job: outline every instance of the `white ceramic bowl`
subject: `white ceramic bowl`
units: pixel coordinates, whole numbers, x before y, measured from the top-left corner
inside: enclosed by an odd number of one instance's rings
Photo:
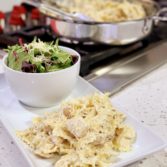
[[[75,86],[76,83],[79,75],[80,63],[80,55],[75,50],[65,47],[59,47],[72,55],[74,55],[78,56],[78,59],[76,63],[70,67],[69,67],[65,69],[53,72],[43,73],[27,73],[19,71],[14,70],[10,68],[6,65],[6,60],[7,56],[6,55],[3,59],[3,65],[5,73],[5,76],[9,84],[11,89],[18,99],[20,101],[29,106],[36,107],[48,107],[54,105],[59,102],[64,98],[68,96]]]

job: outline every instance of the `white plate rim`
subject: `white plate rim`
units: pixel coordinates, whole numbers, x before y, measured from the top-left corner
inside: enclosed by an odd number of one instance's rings
[[[144,153],[140,156],[135,157],[131,159],[123,160],[120,163],[118,160],[118,162],[114,164],[113,162],[112,167],[119,167],[130,164],[131,163],[136,162],[136,161],[141,159],[151,154],[163,149],[163,148],[167,147],[167,143],[153,131],[147,126],[138,121],[133,115],[128,113],[124,111],[120,111],[126,114],[126,116],[134,121],[141,127],[149,132],[159,140],[160,143],[161,141],[161,145],[156,148],[153,149]],[[9,133],[16,142],[16,143],[27,160],[31,165],[33,167],[34,167],[34,165],[32,161],[30,159],[26,151],[22,145],[22,144],[16,136],[16,135],[13,130],[14,130],[10,124],[10,122],[7,117],[0,115],[0,118],[3,123],[8,131]],[[85,84],[86,84],[92,89],[97,92],[103,93],[101,92],[90,84],[89,82],[80,77],[79,76],[79,80]]]

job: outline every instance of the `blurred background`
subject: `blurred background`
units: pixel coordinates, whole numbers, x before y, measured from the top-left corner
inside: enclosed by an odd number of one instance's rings
[[[80,74],[85,77],[89,80],[102,76],[110,71],[114,65],[116,66],[124,61],[128,60],[133,59],[138,56],[139,52],[145,55],[148,49],[153,48],[160,43],[165,43],[167,39],[167,26],[166,22],[158,22],[152,25],[152,29],[148,30],[151,32],[147,36],[131,43],[124,45],[119,44],[114,45],[96,40],[87,38],[93,33],[88,31],[90,27],[85,29],[84,27],[81,32],[81,26],[77,24],[69,24],[65,21],[61,22],[57,17],[51,18],[49,12],[41,12],[37,6],[26,2],[37,2],[41,0],[1,0],[0,3],[0,51],[7,47],[7,46],[17,44],[20,38],[26,43],[31,42],[35,36],[39,38],[44,41],[55,41],[58,37],[60,45],[66,46],[72,48],[76,50],[80,53],[82,57],[81,68]],[[127,34],[130,36],[126,37],[130,39],[133,37],[135,39],[132,34],[137,34],[132,32],[136,29],[128,26],[128,21],[127,23],[128,28],[123,28],[122,32],[118,33],[115,30],[115,26],[110,28],[111,30],[106,29],[106,33],[102,37],[106,37],[110,36],[107,33],[110,32],[110,35],[114,39],[119,37],[123,34]],[[167,6],[167,0],[156,0],[159,6],[163,8]],[[141,26],[137,26],[141,24],[136,21],[136,27],[139,27],[140,31],[138,32],[143,32],[148,29],[141,29],[145,25],[144,19]],[[147,63],[149,58],[144,58],[144,62]],[[82,40],[78,40],[76,37],[84,37]],[[165,53],[164,48],[159,51]],[[46,0],[43,2],[51,1],[55,1],[53,0]],[[68,34],[74,35],[74,37],[68,36]],[[98,36],[95,32],[94,38]],[[145,72],[144,68],[138,68],[144,71]],[[150,67],[149,65],[145,65],[145,67]],[[163,16],[166,12],[167,8],[163,14]],[[129,27],[130,28],[133,31],[129,31]],[[101,33],[98,34],[101,38]],[[144,0],[149,1],[151,0]]]
[[[2,2],[0,2],[0,10],[6,12],[11,11],[11,10],[13,6],[13,5],[18,4],[22,3],[21,2],[21,0],[6,0]]]
[[[14,4],[20,4],[22,0],[6,0],[2,2],[0,2],[1,6],[0,4],[0,10],[5,11],[3,12],[10,11],[11,10]],[[155,0],[158,2],[164,5],[167,4],[167,0]]]

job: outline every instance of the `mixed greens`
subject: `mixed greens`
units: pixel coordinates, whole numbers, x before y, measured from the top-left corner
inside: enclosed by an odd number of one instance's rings
[[[71,66],[75,63],[74,57],[68,53],[59,48],[58,43],[58,39],[55,44],[54,42],[49,43],[43,42],[42,41],[38,39],[34,39],[31,43],[27,44],[23,44],[21,40],[19,41],[20,45],[9,46],[6,50],[8,53],[7,62],[7,66],[15,70],[20,71],[32,73],[40,73],[51,72],[59,70],[64,69]]]

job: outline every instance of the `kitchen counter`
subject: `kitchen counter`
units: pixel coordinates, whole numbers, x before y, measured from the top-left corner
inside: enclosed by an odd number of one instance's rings
[[[136,117],[136,119],[140,121],[151,129],[158,135],[164,139],[166,142],[167,140],[167,85],[167,63],[159,68],[148,74],[142,78],[133,83],[129,85],[121,91],[111,97],[112,102],[115,106],[119,106],[119,110],[122,111],[128,112],[132,115]],[[130,167],[167,167],[167,147],[166,149],[149,156],[133,164],[127,166]]]
[[[167,141],[167,63],[156,70],[152,72],[125,88],[121,91],[113,96],[112,97],[112,101],[115,106],[119,106],[119,108],[123,111],[127,111],[131,114],[133,115],[140,121],[147,126],[166,141]],[[165,149],[150,156],[146,157],[142,160],[138,162],[128,166],[129,167],[167,167],[167,149]],[[128,102],[130,101],[131,103]]]

